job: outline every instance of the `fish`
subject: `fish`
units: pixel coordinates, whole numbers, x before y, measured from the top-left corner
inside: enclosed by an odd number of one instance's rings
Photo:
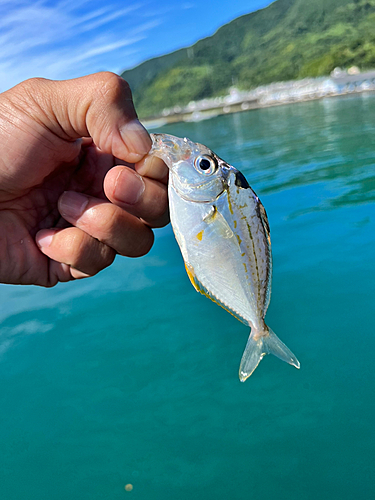
[[[239,378],[243,382],[251,375],[266,354],[272,354],[299,369],[300,364],[296,357],[265,323],[265,315],[270,302],[272,266],[270,227],[265,209],[243,174],[234,167],[223,160],[205,145],[168,134],[151,134],[153,144],[149,154],[161,158],[169,168],[168,190],[170,217],[174,234],[181,251],[189,279],[196,290],[213,301],[251,329],[239,367]]]

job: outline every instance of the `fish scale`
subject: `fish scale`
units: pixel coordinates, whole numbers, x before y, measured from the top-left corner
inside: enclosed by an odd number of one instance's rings
[[[252,286],[256,287],[257,301],[257,305],[260,314],[264,316],[267,310],[270,300],[272,260],[271,249],[268,226],[262,222],[266,217],[266,213],[262,205],[263,217],[260,217],[257,213],[257,208],[260,204],[259,199],[251,189],[251,196],[246,196],[246,201],[243,200],[244,194],[247,195],[247,190],[240,191],[240,188],[236,188],[230,195],[232,209],[237,227],[237,231],[241,240],[239,244],[241,252],[248,261],[253,279],[251,282]]]
[[[253,372],[265,354],[271,353],[299,369],[300,365],[296,357],[266,324],[264,319],[270,300],[272,265],[271,244],[269,226],[265,209],[241,172],[220,158],[204,145],[167,134],[151,134],[153,145],[149,154],[157,156],[164,160],[169,169],[169,204],[172,227],[183,257],[188,275],[195,289],[215,302],[251,328],[250,334],[241,360],[239,372],[240,380],[245,381]]]

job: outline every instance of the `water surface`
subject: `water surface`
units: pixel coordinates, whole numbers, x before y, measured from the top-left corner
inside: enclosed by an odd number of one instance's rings
[[[198,123],[171,125],[160,130],[207,144],[220,156],[242,170],[266,207],[270,221],[274,260],[273,293],[266,321],[301,361],[301,371],[268,356],[244,385],[238,381],[238,366],[248,334],[247,327],[194,291],[188,280],[170,227],[158,230],[155,244],[149,256],[135,260],[118,258],[113,266],[93,279],[62,285],[50,290],[0,285],[0,497],[6,500],[96,500],[223,499],[298,500],[372,498],[374,481],[374,378],[375,326],[373,309],[375,286],[375,96],[370,94],[265,109],[221,117]],[[134,488],[129,493],[123,487],[130,482]]]

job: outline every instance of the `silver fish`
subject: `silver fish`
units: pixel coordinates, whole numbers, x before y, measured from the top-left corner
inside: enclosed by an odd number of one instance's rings
[[[272,257],[269,225],[265,209],[241,172],[224,161],[204,145],[166,134],[151,134],[153,145],[150,154],[162,158],[169,168],[169,202],[172,227],[183,257],[188,275],[195,289],[212,300],[252,329],[240,363],[239,376],[241,381],[245,381],[254,371],[265,354],[271,353],[299,369],[300,364],[294,354],[288,349],[265,323],[264,318],[270,301]]]

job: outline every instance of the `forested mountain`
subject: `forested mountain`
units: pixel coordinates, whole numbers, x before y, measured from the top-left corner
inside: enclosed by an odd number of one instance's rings
[[[183,105],[190,101],[225,94],[230,86],[234,84],[241,89],[248,89],[275,81],[282,81],[306,77],[328,75],[335,66],[345,67],[355,65],[362,69],[375,68],[375,0],[277,0],[266,8],[240,17],[223,26],[212,36],[199,41],[192,46],[145,62],[132,70],[125,71],[122,75],[131,85],[138,112],[143,118],[158,113],[164,108],[178,104]]]

